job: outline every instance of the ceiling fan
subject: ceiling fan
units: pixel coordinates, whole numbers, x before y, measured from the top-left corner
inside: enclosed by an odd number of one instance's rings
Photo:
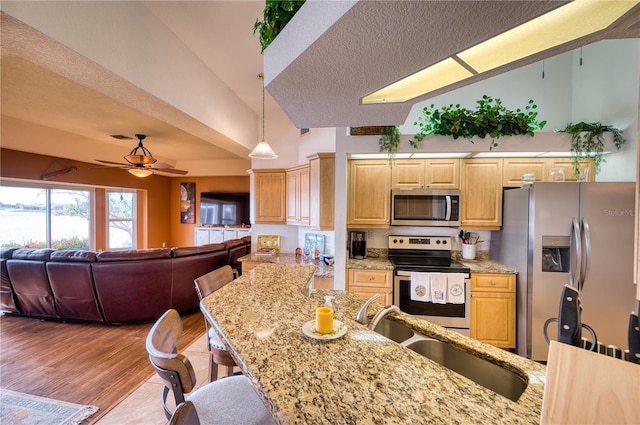
[[[130,173],[138,177],[146,177],[154,173],[154,171],[164,173],[186,175],[187,171],[173,168],[170,164],[162,163],[158,163],[156,159],[152,156],[151,152],[143,146],[143,141],[147,135],[139,134],[134,135],[139,141],[137,146],[127,155],[123,157],[127,162],[127,164],[114,162],[105,160],[95,160],[101,163],[118,166],[117,168],[125,169]]]

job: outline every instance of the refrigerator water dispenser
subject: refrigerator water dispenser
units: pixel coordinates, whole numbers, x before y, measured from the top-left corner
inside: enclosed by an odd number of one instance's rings
[[[570,236],[548,236],[542,235],[542,272],[569,272],[570,258]]]

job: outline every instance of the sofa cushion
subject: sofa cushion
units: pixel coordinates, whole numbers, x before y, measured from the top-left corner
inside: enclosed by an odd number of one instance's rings
[[[49,261],[51,254],[56,251],[53,249],[38,249],[24,248],[13,251],[12,255],[12,259],[28,260],[33,261]]]
[[[96,252],[92,251],[84,250],[60,250],[52,253],[50,259],[51,261],[60,262],[81,262],[90,263],[96,261]]]
[[[172,248],[173,256],[175,258],[195,255],[208,253],[213,252],[222,251],[226,249],[224,244],[219,243],[217,244],[208,244],[200,246],[184,247],[176,247]]]
[[[157,248],[153,249],[130,250],[118,251],[105,251],[97,253],[96,258],[98,262],[121,261],[130,261],[141,260],[156,259],[171,258],[172,252],[171,248]]]
[[[12,258],[13,252],[17,250],[17,248],[8,248],[4,247],[6,248],[0,248],[0,258],[4,259],[8,259]]]
[[[244,246],[244,242],[242,240],[238,239],[232,239],[224,242],[224,246],[227,250],[228,249],[234,248],[240,246]]]

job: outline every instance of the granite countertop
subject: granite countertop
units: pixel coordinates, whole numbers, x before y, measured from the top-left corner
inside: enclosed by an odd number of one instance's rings
[[[279,253],[273,256],[258,255],[255,253],[251,253],[239,258],[238,262],[272,263],[281,264],[308,264],[316,266],[316,270],[314,276],[319,277],[334,278],[334,267],[327,265],[320,259],[305,263],[300,256],[297,256],[292,253]]]
[[[462,258],[459,251],[452,251],[452,259],[461,263],[469,267],[472,273],[486,273],[509,274],[518,274],[517,270],[506,266],[489,259],[485,253],[481,253],[476,260],[466,260]],[[359,260],[355,259],[347,259],[346,266],[347,269],[370,269],[393,270],[393,266],[386,257],[368,257],[364,259]]]
[[[364,300],[359,295],[343,291],[320,291],[308,289],[316,267],[309,265],[267,264],[258,266],[204,299],[201,307],[258,393],[278,424],[372,423],[381,424],[502,423],[539,424],[541,411],[545,366],[402,313],[394,313],[389,317],[409,325],[424,334],[480,356],[513,371],[528,380],[529,384],[517,402],[511,401],[368,329],[353,319]],[[319,341],[306,337],[301,330],[303,325],[314,318],[315,309],[323,304],[324,295],[334,295],[335,319],[342,321],[349,328],[345,336],[331,341]],[[370,316],[380,306],[370,307]]]

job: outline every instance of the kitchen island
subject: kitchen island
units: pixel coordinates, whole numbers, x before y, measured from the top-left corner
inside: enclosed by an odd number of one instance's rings
[[[215,328],[277,422],[281,424],[360,423],[393,424],[484,423],[539,423],[541,408],[545,367],[523,358],[402,313],[394,315],[394,319],[409,325],[424,334],[480,356],[517,373],[529,383],[517,402],[511,401],[368,329],[353,319],[364,301],[360,296],[342,291],[320,291],[309,288],[316,266],[275,264],[268,263],[260,265],[204,299],[201,305],[203,312],[214,322]],[[302,326],[315,317],[315,309],[323,304],[325,295],[334,295],[335,318],[349,327],[345,336],[331,341],[318,341],[303,335]],[[379,307],[371,305],[370,316]]]

